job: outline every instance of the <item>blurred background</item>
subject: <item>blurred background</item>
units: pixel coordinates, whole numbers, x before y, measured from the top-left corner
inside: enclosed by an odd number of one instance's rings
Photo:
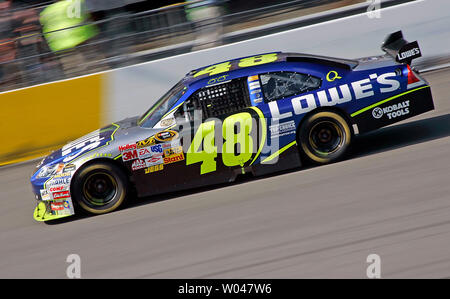
[[[0,100],[3,104],[0,114],[0,126],[4,141],[0,149],[0,166],[42,156],[66,143],[109,123],[141,114],[190,70],[229,59],[276,51],[296,52],[347,58],[355,58],[383,54],[380,47],[386,35],[401,29],[409,40],[419,40],[422,49],[423,57],[414,61],[414,66],[421,69],[450,63],[450,31],[444,29],[450,27],[450,1],[446,0],[196,0],[189,1],[121,0],[0,0]]]
[[[448,183],[450,160],[450,0],[201,0],[193,1],[110,0],[0,0],[0,223],[0,278],[66,278],[67,254],[77,253],[82,257],[82,278],[366,278],[367,256],[375,253],[382,257],[382,278],[450,278],[450,187]],[[40,158],[66,143],[109,123],[143,113],[190,70],[229,59],[277,51],[307,53],[352,59],[383,54],[380,46],[387,34],[401,30],[408,41],[419,41],[423,56],[412,63],[431,85],[436,110],[357,138],[351,159],[339,163],[250,180],[236,184],[149,198],[109,215],[81,218],[44,226],[36,224],[31,215],[35,204],[30,189],[29,178]]]
[[[60,1],[30,0],[0,0],[0,91],[4,91],[121,67],[195,50],[207,48],[235,41],[249,36],[240,37],[232,34],[243,30],[332,9],[363,2],[363,0],[248,0],[165,1],[145,0],[64,0]]]

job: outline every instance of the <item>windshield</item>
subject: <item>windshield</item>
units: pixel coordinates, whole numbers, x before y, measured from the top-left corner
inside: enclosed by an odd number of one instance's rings
[[[148,110],[142,115],[138,122],[139,126],[151,128],[158,123],[161,119],[177,101],[186,91],[187,89],[182,83],[178,83],[163,96]]]

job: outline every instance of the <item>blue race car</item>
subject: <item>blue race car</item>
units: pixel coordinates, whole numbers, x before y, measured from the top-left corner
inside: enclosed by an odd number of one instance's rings
[[[407,43],[400,31],[387,36],[382,48],[388,55],[351,60],[292,53],[269,53],[222,62],[192,71],[164,95],[143,116],[126,119],[102,128],[68,144],[43,159],[32,176],[31,183],[38,203],[33,217],[40,222],[73,215],[78,210],[96,214],[106,213],[117,209],[129,195],[147,196],[202,186],[233,181],[239,174],[250,173],[256,176],[298,167],[308,160],[318,164],[330,163],[343,158],[355,135],[371,131],[434,109],[430,86],[410,66],[412,60],[422,55],[417,42]]]

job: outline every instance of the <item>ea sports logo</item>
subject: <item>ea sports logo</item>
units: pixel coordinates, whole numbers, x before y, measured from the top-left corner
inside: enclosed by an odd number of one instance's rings
[[[383,115],[383,110],[380,108],[378,107],[372,110],[372,116],[377,119],[381,118]]]

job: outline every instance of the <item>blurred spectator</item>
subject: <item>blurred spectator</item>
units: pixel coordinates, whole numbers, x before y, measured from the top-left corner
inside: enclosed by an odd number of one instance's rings
[[[196,38],[193,50],[201,49],[219,45],[221,44],[220,38],[222,34],[223,27],[221,17],[223,13],[223,6],[224,1],[218,0],[187,0],[188,5],[186,5],[186,13],[188,20],[194,22],[196,29]]]
[[[108,57],[114,57],[126,53],[127,47],[130,46],[130,41],[128,37],[131,33],[131,15],[126,6],[132,4],[138,4],[146,0],[87,0],[87,9],[98,23],[102,40],[102,46],[101,44],[102,52]]]
[[[40,14],[40,21],[42,25],[42,30],[51,50],[55,52],[70,49],[85,42],[98,34],[98,30],[96,26],[92,24],[82,25],[87,22],[90,16],[86,9],[85,2],[84,0],[62,0],[46,7]]]
[[[11,64],[8,64],[8,62],[12,62],[16,57],[16,45],[14,40],[13,31],[14,26],[12,18],[9,13],[9,10],[11,6],[11,0],[3,1],[5,0],[0,0],[0,82],[7,82],[12,80]]]
[[[18,63],[20,63],[22,76],[22,81],[23,81],[29,84],[37,84],[46,81],[43,75],[42,66],[40,55],[42,52],[42,47],[43,40],[41,36],[41,30],[38,15],[34,9],[23,9],[19,10],[15,10],[13,14],[13,18],[15,22],[14,35],[16,36],[17,54]]]
[[[85,70],[85,63],[87,59],[86,54],[88,53],[83,53],[84,48],[74,49],[75,47],[84,45],[89,40],[97,36],[99,32],[98,27],[90,22],[90,15],[86,8],[85,0],[61,0],[46,7],[40,14],[40,22],[42,26],[43,35],[51,51],[57,54],[67,75],[71,75],[84,74]]]

